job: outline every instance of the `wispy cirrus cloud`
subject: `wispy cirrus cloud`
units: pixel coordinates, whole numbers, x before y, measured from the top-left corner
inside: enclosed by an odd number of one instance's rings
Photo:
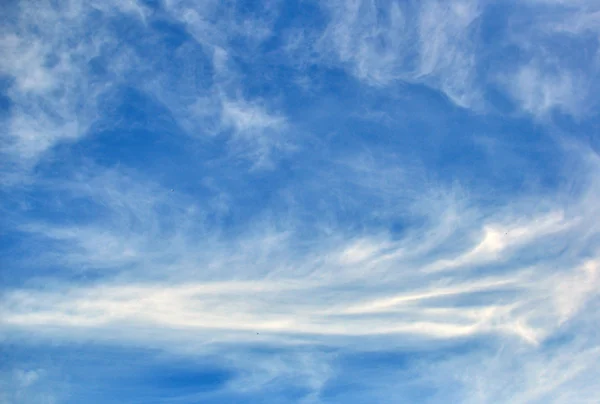
[[[389,1],[223,3],[170,0],[159,2],[41,2],[36,8],[22,2],[3,6],[10,17],[2,34],[2,139],[0,241],[0,320],[7,359],[0,367],[0,402],[380,402],[396,396],[414,402],[585,402],[598,395],[596,335],[600,259],[598,213],[600,166],[595,148],[598,9],[593,2],[532,1],[518,4],[468,1],[406,3]]]
[[[59,142],[72,141],[85,134],[96,118],[98,98],[110,87],[110,83],[94,81],[88,64],[107,44],[104,37],[96,37],[96,41],[79,41],[85,29],[86,14],[76,3],[55,7],[42,3],[35,10],[27,8],[20,9],[13,20],[7,23],[3,29],[2,47],[6,56],[3,60],[2,67],[3,74],[13,79],[7,95],[11,101],[10,115],[4,124],[3,149],[6,157],[28,161],[37,159],[39,155]]]
[[[515,102],[518,109],[539,117],[547,116],[554,109],[573,115],[592,112],[585,106],[591,101],[589,90],[597,85],[590,73],[597,70],[597,41],[592,33],[597,30],[595,6],[589,2],[572,3],[548,2],[534,6],[525,4],[493,5],[476,1],[462,1],[444,2],[428,1],[418,4],[402,4],[398,2],[342,2],[329,8],[331,20],[317,43],[326,60],[346,66],[356,77],[376,86],[387,85],[400,82],[424,84],[442,92],[456,105],[478,111],[490,110],[495,103],[493,94],[489,94],[488,87],[497,86],[500,91]],[[587,52],[574,55],[572,47],[560,47],[567,43],[577,44]],[[486,28],[491,17],[499,22],[492,28]],[[489,45],[489,40],[494,40],[494,46]]]
[[[224,133],[233,127],[235,136],[232,144],[239,154],[264,165],[272,143],[277,146],[285,117],[269,112],[254,100],[247,100],[239,94],[239,78],[233,81],[235,64],[223,65],[223,48],[230,39],[252,37],[252,41],[264,39],[264,35],[255,38],[258,28],[267,26],[258,21],[251,27],[245,27],[251,22],[240,19],[233,22],[215,16],[207,20],[205,32],[199,37],[194,34],[199,24],[188,20],[201,11],[204,16],[210,9],[218,14],[219,6],[205,4],[198,9],[168,2],[164,15],[139,2],[96,4],[70,2],[58,4],[42,3],[35,10],[18,6],[11,10],[15,17],[4,29],[2,47],[8,56],[3,60],[2,71],[9,81],[7,96],[10,101],[10,108],[3,123],[3,151],[6,163],[13,166],[11,179],[23,168],[35,166],[45,153],[58,145],[73,142],[119,124],[105,119],[105,114],[114,110],[113,102],[125,88],[133,88],[162,104],[190,135],[219,132]],[[169,39],[161,36],[164,32],[150,32],[150,26],[166,21],[184,26],[183,31],[172,31],[172,40],[184,42],[172,58]],[[121,33],[112,26],[122,17],[140,37],[125,43],[120,38]],[[249,154],[240,150],[240,142],[251,148]],[[142,49],[153,45],[155,52],[149,54]],[[212,119],[213,127],[206,128],[205,122]],[[206,105],[215,110],[207,115]],[[95,27],[93,33],[88,31],[90,24]],[[193,61],[209,63],[204,67]],[[6,176],[5,183],[15,182]]]
[[[332,49],[342,62],[348,65],[357,77],[376,85],[385,85],[392,81],[403,81],[411,83],[425,83],[442,90],[448,97],[461,106],[473,106],[479,97],[472,81],[475,73],[475,41],[477,22],[480,12],[477,2],[461,1],[446,3],[431,1],[420,4],[401,4],[397,2],[342,2],[331,6],[332,19],[319,43],[326,55]]]
[[[291,333],[307,338],[397,334],[418,335],[431,338],[454,338],[486,332],[512,333],[532,343],[539,343],[573,315],[593,292],[597,279],[597,257],[580,260],[561,254],[540,256],[530,251],[548,251],[544,245],[561,250],[583,233],[589,212],[579,209],[535,214],[539,217],[489,216],[485,213],[475,222],[459,211],[452,213],[457,220],[449,222],[442,217],[454,209],[447,208],[417,233],[398,239],[351,236],[338,229],[334,234],[317,233],[303,254],[294,253],[294,245],[305,242],[292,228],[277,232],[275,223],[256,222],[259,227],[237,237],[223,239],[201,224],[203,207],[174,195],[166,189],[127,185],[133,180],[113,175],[85,179],[88,185],[73,187],[64,198],[82,197],[81,192],[95,198],[99,219],[75,226],[48,223],[26,226],[23,230],[63,245],[52,253],[64,270],[100,272],[113,267],[118,271],[117,283],[73,289],[63,285],[55,292],[20,291],[6,296],[3,319],[16,326],[109,327],[127,320],[164,330],[190,328],[198,331],[244,333],[253,340],[255,331],[277,339]],[[474,296],[481,296],[472,308],[455,307],[461,300],[467,302]],[[420,236],[446,234],[434,243],[421,243]],[[588,234],[577,242],[588,249],[594,237]],[[588,205],[595,192],[578,204]],[[462,232],[465,241],[452,246]],[[145,281],[135,287],[135,279]]]

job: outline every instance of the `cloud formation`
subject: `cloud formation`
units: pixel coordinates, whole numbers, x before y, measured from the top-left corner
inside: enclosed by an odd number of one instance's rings
[[[599,347],[594,326],[598,319],[600,160],[594,134],[597,128],[598,6],[592,2],[533,1],[501,4],[481,1],[421,2],[370,1],[225,3],[184,1],[72,2],[14,2],[0,7],[8,17],[2,29],[1,123],[0,325],[6,361],[0,366],[0,401],[5,402],[380,402],[393,397],[422,402],[589,402],[600,393],[596,380]]]

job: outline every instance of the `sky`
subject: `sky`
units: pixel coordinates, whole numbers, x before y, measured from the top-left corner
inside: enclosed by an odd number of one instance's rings
[[[6,0],[0,7],[0,403],[11,403],[597,403],[600,396],[600,137],[600,3],[596,0],[283,0]]]

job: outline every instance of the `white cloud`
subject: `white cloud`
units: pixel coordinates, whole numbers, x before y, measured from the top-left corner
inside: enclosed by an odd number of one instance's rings
[[[242,375],[227,388],[244,395],[267,388],[289,380],[311,391],[313,400],[337,371],[332,357],[309,350],[310,346],[329,346],[348,351],[405,347],[433,350],[447,344],[484,337],[494,346],[506,347],[499,359],[488,353],[458,354],[441,363],[410,367],[421,378],[431,378],[431,383],[448,383],[448,371],[466,396],[480,402],[529,402],[549,396],[571,397],[595,365],[583,358],[596,355],[594,349],[570,347],[578,362],[565,373],[562,352],[545,353],[546,346],[564,334],[593,338],[580,322],[593,318],[588,309],[598,297],[600,257],[597,253],[598,158],[573,150],[578,164],[568,168],[582,175],[579,188],[568,186],[542,205],[537,194],[493,208],[475,205],[476,197],[454,189],[439,189],[406,167],[402,170],[389,159],[358,159],[339,162],[347,174],[344,178],[318,176],[321,186],[353,190],[369,200],[403,198],[403,204],[381,204],[380,216],[392,218],[408,214],[426,217],[425,223],[394,238],[382,231],[349,232],[333,221],[325,232],[319,219],[305,224],[302,229],[261,218],[250,222],[243,233],[228,236],[203,222],[203,213],[211,201],[190,198],[180,191],[174,193],[129,171],[111,170],[99,174],[94,170],[50,184],[61,203],[84,199],[95,206],[94,214],[74,225],[28,219],[22,229],[35,237],[34,252],[47,265],[62,269],[59,277],[40,277],[29,286],[5,291],[0,300],[0,325],[13,336],[36,343],[49,338],[55,341],[87,341],[155,348],[178,354],[222,353]],[[281,360],[273,357],[256,368],[247,346],[281,347],[286,353]],[[61,276],[74,272],[100,277],[96,282],[60,281]],[[503,388],[488,384],[497,376],[505,386],[514,386],[511,377],[528,377],[523,389]],[[46,240],[59,242],[51,254],[44,254]],[[290,189],[292,201],[306,188]],[[537,380],[531,374],[557,381],[551,384]],[[383,173],[394,173],[390,180],[381,180]],[[514,356],[526,358],[529,363],[515,361]]]
[[[34,404],[38,403],[43,404],[56,404],[64,401],[67,396],[68,387],[64,381],[50,375],[45,369],[35,368],[16,368],[7,370],[0,370],[0,403],[12,404],[13,403]]]
[[[492,261],[511,258],[509,249],[518,249],[520,245],[527,245],[539,238],[566,230],[572,225],[564,220],[564,215],[560,212],[555,212],[540,218],[536,218],[526,225],[514,225],[510,227],[501,227],[496,225],[484,226],[483,231],[483,238],[473,249],[458,257],[450,260],[444,260],[433,263],[427,270],[432,271],[448,270],[459,267],[467,267]]]
[[[245,77],[236,60],[237,53],[230,50],[229,41],[242,40],[247,44],[248,50],[264,41],[270,34],[272,21],[268,11],[260,18],[240,15],[235,6],[211,2],[167,1],[164,6],[173,24],[181,24],[192,39],[178,49],[175,62],[168,60],[151,60],[149,71],[144,73],[149,78],[139,83],[140,87],[167,108],[187,134],[193,137],[207,136],[221,136],[228,141],[232,156],[248,160],[253,168],[270,168],[277,160],[278,155],[287,153],[293,148],[289,134],[292,126],[283,112],[263,98],[244,95]],[[209,61],[212,70],[194,64],[196,60]]]
[[[299,254],[293,247],[303,241],[293,227],[280,232],[262,219],[250,224],[249,231],[227,239],[202,224],[203,205],[149,183],[139,183],[114,171],[99,177],[81,177],[81,186],[71,182],[62,198],[91,197],[102,209],[94,220],[74,226],[35,222],[23,229],[43,239],[61,241],[60,254],[41,259],[58,263],[68,270],[97,272],[110,267],[116,275],[95,286],[58,285],[46,290],[24,289],[5,293],[2,302],[2,320],[5,327],[43,330],[69,338],[73,329],[105,338],[117,327],[126,339],[152,344],[155,337],[187,341],[190,331],[209,340],[217,335],[224,341],[252,342],[257,331],[270,341],[283,343],[291,336],[309,341],[328,340],[349,343],[354,337],[419,336],[424,341],[474,336],[484,333],[516,335],[529,343],[539,344],[579,313],[580,308],[593,296],[598,285],[598,254],[583,258],[578,250],[594,251],[596,227],[589,228],[596,212],[589,207],[598,190],[592,185],[565,209],[539,213],[539,208],[514,201],[507,207],[484,215],[484,219],[444,200],[436,200],[441,207],[428,225],[395,241],[384,235],[353,237],[339,228],[327,233],[315,232],[311,242]],[[557,245],[568,245],[574,255],[554,255],[549,253]],[[367,177],[361,177],[371,193],[382,192]],[[456,244],[460,233],[472,235]],[[537,255],[533,251],[546,247],[547,254]],[[413,202],[423,208],[425,201],[418,197]],[[450,222],[444,218],[450,211],[455,219]],[[151,333],[139,333],[138,326]],[[592,160],[588,169],[595,170]]]
[[[475,34],[474,26],[479,15],[478,2],[470,1],[457,1],[455,2],[432,2],[422,9],[419,22],[420,66],[417,78],[424,78],[431,77],[434,86],[438,86],[456,104],[465,107],[476,108],[479,96],[472,82],[476,72],[476,61],[472,36]]]
[[[0,326],[7,331],[6,341],[82,341],[158,348],[165,352],[219,353],[240,368],[241,377],[226,387],[240,394],[291,381],[312,392],[307,399],[316,401],[329,378],[335,377],[334,354],[315,351],[317,345],[349,351],[415,347],[426,350],[485,337],[493,352],[460,354],[410,370],[439,384],[456,374],[460,387],[476,402],[574,401],[579,389],[592,398],[597,391],[589,375],[597,370],[596,340],[586,321],[596,323],[600,259],[598,252],[600,173],[597,157],[573,149],[567,177],[573,181],[543,195],[535,193],[487,205],[465,188],[441,186],[399,154],[367,151],[354,158],[323,152],[323,166],[297,171],[267,198],[258,202],[231,196],[217,178],[196,178],[206,194],[175,192],[128,168],[78,167],[79,173],[59,179],[37,178],[34,189],[53,194],[44,206],[86,206],[80,217],[33,217],[28,211],[10,212],[7,222],[27,240],[28,256],[12,265],[38,269],[26,284],[5,289],[0,297]],[[155,15],[139,2],[95,4],[72,2],[59,11],[48,4],[26,10],[9,27],[0,44],[9,57],[2,60],[2,70],[14,80],[8,91],[12,104],[3,146],[6,155],[33,165],[57,145],[80,140],[104,115],[100,100],[123,80],[166,108],[187,135],[223,137],[228,143],[227,159],[243,157],[256,168],[267,167],[293,148],[293,123],[274,100],[246,93],[244,73],[238,62],[272,35],[273,14],[248,19],[218,2],[165,1],[164,19],[183,26],[191,36],[169,54],[148,29]],[[394,2],[344,1],[328,5],[331,19],[316,45],[322,62],[343,65],[358,78],[380,89],[399,81],[423,84],[443,92],[457,105],[478,110],[484,98],[478,30],[486,5],[475,1],[406,3]],[[573,68],[566,53],[556,52],[553,41],[560,35],[582,36],[597,32],[596,11],[580,2],[568,7],[572,28],[542,13],[529,28],[513,21],[502,43],[522,50],[528,57],[484,74],[485,80],[494,81],[526,112],[544,120],[556,109],[578,116],[593,92],[597,58],[581,71]],[[0,400],[59,400],[44,387],[47,371],[24,367],[2,374]],[[140,23],[141,45],[153,48],[151,55],[117,43],[102,22],[96,35],[86,36],[92,7],[106,14],[126,13]],[[221,225],[221,219],[251,201],[261,206],[233,232]],[[88,70],[98,56],[112,60],[102,79]],[[265,358],[248,347],[278,347],[286,352]],[[550,352],[548,347],[565,335],[578,340]],[[291,48],[301,48],[316,35],[308,30]],[[228,41],[241,38],[248,49],[233,51]],[[391,222],[408,223],[398,234],[386,231]]]
[[[564,45],[565,38],[591,42],[577,45],[594,52],[593,37],[600,27],[597,7],[589,2],[553,2],[552,6],[529,7],[523,3],[506,8],[508,22],[491,42],[483,42],[480,29],[484,18],[494,18],[485,13],[489,4],[466,0],[457,0],[448,2],[428,1],[413,5],[392,1],[340,1],[325,8],[330,12],[331,19],[317,46],[321,51],[324,59],[336,63],[329,55],[337,55],[337,61],[347,67],[357,77],[372,85],[384,87],[396,81],[423,84],[442,92],[456,105],[478,111],[487,111],[490,107],[485,95],[488,85],[496,83],[503,92],[514,99],[520,109],[539,118],[546,118],[555,108],[578,117],[589,113],[590,91],[599,85],[594,78],[600,66],[598,57],[592,56],[575,67],[572,62],[572,50]],[[507,57],[504,52],[510,49],[518,49],[521,58]]]
[[[233,139],[234,151],[245,155],[249,155],[256,166],[268,165],[274,152],[285,152],[291,148],[290,141],[285,138],[287,127],[287,121],[283,116],[271,114],[264,108],[256,103],[252,104],[244,101],[235,101],[226,100],[222,101],[221,118],[224,128],[231,128],[234,134]]]
[[[540,116],[556,108],[560,108],[566,112],[577,114],[581,107],[582,102],[586,98],[585,89],[582,85],[578,85],[577,80],[570,73],[566,72],[555,74],[550,73],[532,65],[521,67],[515,78],[514,76],[506,79],[509,84],[507,86],[513,96],[522,106],[525,111],[536,116]]]
[[[231,143],[233,152],[253,161],[255,166],[268,166],[273,160],[271,151],[287,149],[281,135],[286,121],[282,114],[272,113],[260,101],[239,96],[243,83],[234,63],[227,58],[226,46],[231,38],[248,38],[259,42],[268,37],[268,21],[243,19],[236,16],[218,16],[218,4],[203,3],[200,7],[182,2],[167,2],[165,6],[173,24],[183,23],[196,42],[188,41],[178,49],[175,58],[166,52],[156,33],[149,31],[149,23],[154,16],[144,5],[134,1],[92,4],[74,1],[58,5],[43,1],[35,7],[19,7],[14,19],[4,27],[0,47],[6,55],[0,66],[1,72],[13,81],[7,92],[11,102],[10,114],[4,123],[1,149],[6,159],[3,182],[10,183],[19,178],[14,172],[33,167],[57,145],[78,141],[85,136],[98,124],[108,127],[119,122],[106,122],[106,117],[116,106],[109,103],[110,97],[125,84],[162,103],[189,135],[196,136],[201,133],[222,132],[233,128],[236,135]],[[118,39],[110,22],[116,16],[125,16],[132,27],[147,35],[138,35],[138,41]],[[214,61],[215,77],[208,76],[196,62],[208,56]],[[140,51],[139,46],[152,48],[153,52]],[[259,28],[267,31],[257,36]]]
[[[282,127],[284,123],[283,119],[279,117],[269,115],[261,108],[255,106],[251,106],[236,102],[225,101],[223,104],[223,119],[228,125],[232,125],[236,131],[242,133],[274,128],[277,129]]]
[[[1,70],[14,81],[8,92],[12,104],[6,132],[2,141],[2,149],[6,157],[28,164],[35,163],[39,156],[57,144],[76,140],[85,134],[96,119],[99,99],[112,86],[110,81],[98,82],[89,74],[89,63],[109,45],[112,39],[101,29],[86,39],[86,33],[90,9],[77,2],[72,2],[56,7],[47,2],[39,2],[35,8],[22,7],[16,18],[4,27],[5,34],[0,42],[0,46],[6,56],[2,61]]]
[[[40,370],[24,370],[18,369],[16,372],[16,378],[18,382],[21,387],[27,387],[31,385],[37,381],[40,377]]]
[[[332,49],[342,62],[348,64],[357,77],[375,85],[385,85],[396,80],[427,84],[440,89],[458,105],[474,107],[477,97],[471,83],[475,65],[471,36],[474,22],[478,15],[477,2],[465,1],[447,3],[443,2],[429,1],[413,6],[393,2],[379,2],[367,1],[357,2],[344,1],[330,5],[331,21],[320,41],[322,52],[327,55]]]
[[[591,377],[598,369],[597,360],[600,353],[597,348],[583,346],[578,342],[574,342],[574,347],[562,347],[555,350],[530,350],[509,346],[493,355],[486,355],[480,364],[460,362],[446,365],[439,371],[448,370],[450,366],[466,366],[466,371],[457,372],[459,382],[464,382],[466,402],[481,403],[507,402],[520,403],[557,402],[591,403],[598,394],[598,387]],[[474,358],[466,358],[470,361]]]

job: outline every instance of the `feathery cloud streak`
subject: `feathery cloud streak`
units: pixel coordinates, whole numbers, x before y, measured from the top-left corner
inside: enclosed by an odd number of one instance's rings
[[[597,152],[598,7],[592,2],[529,1],[525,3],[349,1],[326,3],[150,1],[17,3],[3,4],[2,58],[2,147],[0,324],[7,361],[0,369],[0,402],[380,402],[392,397],[421,402],[592,402],[600,387],[591,376],[597,371],[598,343],[593,325],[598,322],[600,161]]]

